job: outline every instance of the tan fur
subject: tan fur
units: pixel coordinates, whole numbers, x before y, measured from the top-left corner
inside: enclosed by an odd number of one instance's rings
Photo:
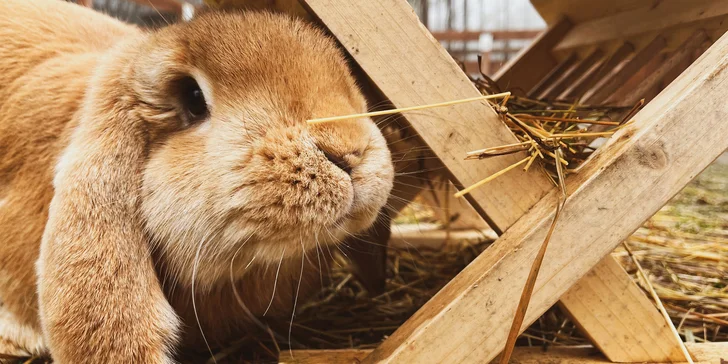
[[[192,303],[193,292],[202,331],[211,343],[223,342],[250,328],[251,322],[236,295],[254,315],[262,315],[273,296],[270,315],[290,315],[297,291],[302,296],[319,282],[320,249],[370,227],[392,188],[393,168],[385,140],[370,119],[306,126],[307,118],[362,112],[367,106],[335,44],[312,27],[284,17],[261,13],[207,14],[187,24],[175,25],[150,34],[75,5],[53,0],[4,0],[0,2],[0,293],[0,316],[9,328],[0,328],[0,351],[39,353],[47,347],[57,363],[162,363],[171,361],[178,344],[203,346]],[[204,92],[211,113],[205,121],[190,125],[181,116],[175,81],[184,76],[193,76]],[[328,155],[353,167],[350,175],[326,159]]]

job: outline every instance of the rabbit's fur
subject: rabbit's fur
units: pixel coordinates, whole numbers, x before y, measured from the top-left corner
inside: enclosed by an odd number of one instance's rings
[[[150,34],[79,6],[55,0],[1,0],[0,13],[0,354],[37,354],[49,350],[57,363],[163,363],[173,361],[175,351],[181,344],[203,346],[200,330],[213,346],[246,330],[251,324],[237,296],[254,315],[290,315],[295,297],[320,284],[321,248],[370,227],[389,196],[394,173],[385,139],[370,118],[307,126],[305,119],[363,112],[367,106],[334,42],[312,27],[284,16],[261,13],[213,13]],[[203,92],[210,112],[201,122],[190,119],[179,94],[180,80],[192,76]]]

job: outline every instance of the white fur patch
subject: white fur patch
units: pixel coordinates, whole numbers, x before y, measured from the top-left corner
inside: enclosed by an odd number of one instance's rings
[[[0,307],[0,338],[7,340],[28,352],[28,354],[37,355],[41,355],[46,352],[46,347],[41,333],[26,325],[21,324],[10,312]]]

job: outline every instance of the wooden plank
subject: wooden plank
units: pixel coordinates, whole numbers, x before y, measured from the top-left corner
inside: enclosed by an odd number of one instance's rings
[[[432,35],[440,41],[478,41],[483,34],[490,34],[493,38],[493,40],[503,40],[526,39],[534,38],[541,34],[542,30],[508,30],[482,31],[464,31],[448,30],[446,31],[433,31]]]
[[[630,56],[634,51],[634,46],[630,43],[625,43],[618,48],[607,58],[604,61],[596,63],[592,68],[585,72],[582,77],[575,81],[573,85],[565,90],[559,98],[563,99],[570,98],[580,98],[585,92],[596,84],[603,76],[607,74],[609,70],[613,70]]]
[[[577,173],[566,180],[570,196],[552,237],[522,330],[535,320],[618,244],[628,236],[728,147],[728,126],[723,117],[728,111],[724,96],[728,90],[728,35],[718,40],[704,55],[637,115],[633,124],[617,132]],[[555,189],[520,219],[492,246],[467,267],[370,355],[364,362],[435,363],[485,362],[494,358],[503,346],[529,267],[551,223],[559,193]]]
[[[407,106],[475,96],[477,92],[443,49],[423,28],[405,2],[381,0],[354,0],[344,3],[332,0],[305,0],[309,10],[321,19],[383,93],[396,106]],[[477,162],[477,166],[462,159],[465,152],[485,146],[504,144],[513,138],[487,105],[473,104],[404,115],[422,138],[443,161],[461,184],[470,184],[513,162],[512,157],[502,157]],[[531,208],[551,185],[540,173],[523,173],[518,170],[510,173],[468,196],[470,202],[481,214],[489,217],[491,227],[500,231],[505,230]],[[528,70],[529,65],[526,60],[538,60],[538,53],[527,52],[520,58],[525,62],[517,62],[512,65]],[[565,31],[567,25],[559,25],[547,33],[554,37]],[[630,305],[613,297],[605,297],[603,301],[615,305]],[[536,42],[535,48],[541,48],[550,41]],[[629,335],[629,333],[613,332],[614,335]],[[626,275],[620,279],[631,282]],[[478,130],[478,135],[471,131]]]
[[[647,3],[641,8],[593,20],[575,25],[571,30],[555,48],[555,50],[563,50],[576,48],[616,39],[624,39],[641,34],[683,25],[721,16],[728,15],[728,1],[714,0],[664,0],[659,2]]]
[[[586,275],[590,279],[582,279],[560,298],[561,306],[573,317],[580,317],[576,322],[580,327],[612,362],[635,362],[655,360],[659,358],[663,360],[680,361],[684,359],[676,340],[666,323],[653,304],[637,286],[620,279],[627,274],[619,263],[610,255],[602,259],[601,263]],[[602,291],[609,291],[622,302],[629,302],[629,305],[611,305],[603,300]],[[632,332],[631,336],[613,335],[613,331]],[[644,312],[651,312],[655,314],[644,315]],[[601,327],[612,327],[606,331]]]
[[[530,97],[535,97],[541,93],[552,84],[577,62],[578,58],[577,53],[572,53],[561,61],[541,80],[526,94]]]
[[[437,224],[430,224],[422,223],[420,224],[398,224],[392,225],[392,234],[389,242],[389,246],[404,249],[413,248],[418,249],[423,248],[433,250],[440,250],[449,242],[462,242],[475,243],[489,240],[494,241],[499,237],[490,229],[469,229],[447,230],[443,229]]]
[[[587,104],[592,104],[596,105],[601,104],[610,97],[629,79],[634,75],[663,50],[667,44],[666,39],[662,36],[658,36],[641,50],[629,61],[624,66],[607,76],[584,95],[583,102]]]
[[[608,359],[600,355],[595,348],[587,346],[565,347],[552,346],[545,350],[541,347],[517,347],[511,358],[511,363],[518,364],[593,364],[612,363]],[[350,349],[340,350],[297,350],[281,353],[280,364],[317,364],[322,363],[359,364],[372,350]],[[688,348],[697,364],[723,364],[728,358],[728,343],[687,343]],[[641,364],[650,364],[650,362],[637,362]],[[672,364],[681,364],[679,361]]]
[[[545,31],[496,73],[493,78],[502,89],[507,89],[522,95],[531,90],[536,83],[545,77],[558,63],[556,59],[551,52],[554,46],[558,43],[571,27],[571,23],[564,19],[556,22]]]
[[[595,49],[590,54],[573,66],[537,97],[540,99],[551,99],[555,98],[560,94],[597,62],[604,56],[604,52],[600,49]]]
[[[625,0],[597,1],[590,1],[586,7],[583,0],[530,0],[534,7],[548,24],[553,24],[561,17],[566,17],[574,23],[582,23],[589,20],[606,17],[618,13],[635,9],[644,5],[645,1]]]
[[[281,356],[279,359],[279,364],[319,364],[323,363],[342,364],[359,364],[372,350],[350,349],[342,349],[340,350],[297,350],[290,352],[281,352]]]
[[[619,95],[615,95],[609,100],[619,101],[620,104],[627,105],[633,105],[646,95],[648,90],[652,89],[660,83],[670,71],[691,57],[696,49],[702,46],[704,42],[708,39],[707,35],[703,30],[699,30],[691,36],[677,49],[670,55],[666,61],[659,65],[659,67],[640,83],[637,87],[633,89],[625,96]]]

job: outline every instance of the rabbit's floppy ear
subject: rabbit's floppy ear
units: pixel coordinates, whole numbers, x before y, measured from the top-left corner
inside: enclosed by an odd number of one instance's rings
[[[43,239],[38,267],[40,307],[43,329],[56,362],[124,362],[155,363],[168,362],[179,326],[178,319],[165,297],[156,274],[138,210],[140,201],[141,173],[147,151],[148,127],[134,111],[133,97],[125,78],[126,63],[106,60],[107,65],[97,69],[77,118],[77,124],[68,147],[59,160],[54,181],[55,190]]]

